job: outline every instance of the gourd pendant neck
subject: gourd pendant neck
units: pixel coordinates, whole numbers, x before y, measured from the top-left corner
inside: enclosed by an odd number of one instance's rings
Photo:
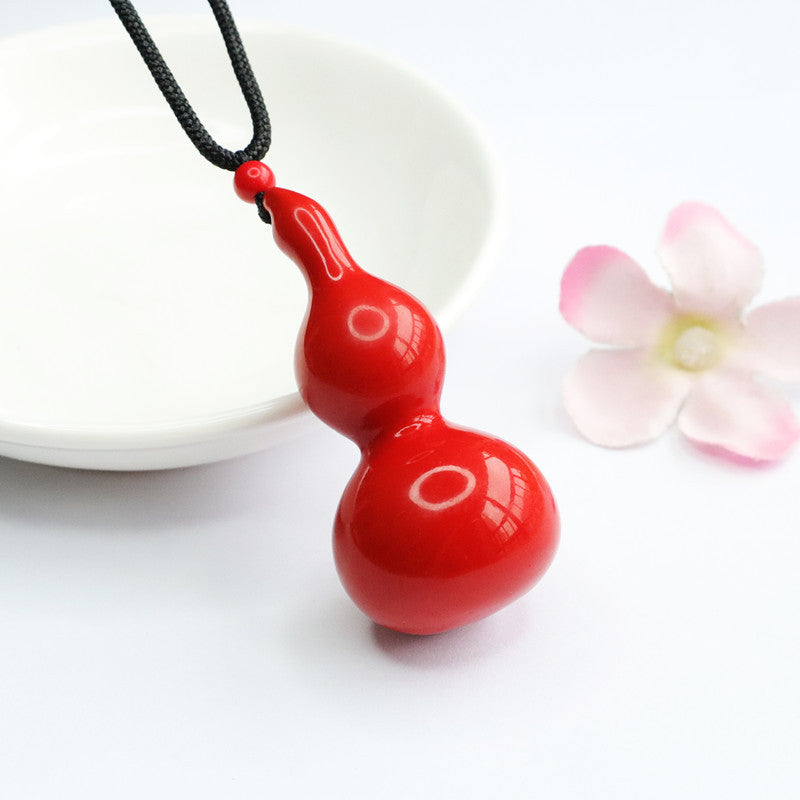
[[[320,289],[328,283],[337,282],[357,272],[363,272],[350,255],[329,215],[318,203],[296,192],[287,189],[272,187],[264,192],[263,205],[270,211],[274,237],[277,244],[300,268],[312,291]]]

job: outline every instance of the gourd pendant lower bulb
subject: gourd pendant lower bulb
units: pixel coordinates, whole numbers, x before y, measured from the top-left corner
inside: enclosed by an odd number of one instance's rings
[[[413,430],[383,437],[363,453],[361,463],[346,488],[337,513],[334,531],[334,554],[340,578],[354,602],[377,623],[406,633],[427,634],[448,630],[485,617],[523,595],[542,575],[554,556],[559,521],[550,491],[540,473],[523,454],[500,440],[435,419],[422,419]]]
[[[353,261],[325,209],[307,197],[276,186],[271,171],[260,162],[248,162],[238,169],[233,182],[239,195],[250,202],[263,192],[263,205],[270,215],[276,243],[301,267],[311,296],[296,348],[295,367],[300,393],[314,414],[351,439],[361,448],[361,461],[342,496],[334,526],[334,556],[341,581],[355,603],[376,623],[413,635],[439,633],[483,618],[523,595],[540,578],[554,557],[560,524],[553,496],[543,476],[526,456],[502,440],[448,423],[440,416],[439,401],[444,375],[444,348],[438,327],[421,303],[404,291],[365,272]]]

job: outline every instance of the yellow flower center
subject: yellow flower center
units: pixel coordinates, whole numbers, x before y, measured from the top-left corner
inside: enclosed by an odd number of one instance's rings
[[[664,330],[658,346],[658,356],[670,364],[681,369],[694,372],[706,370],[715,366],[723,356],[723,340],[720,329],[713,320],[698,316],[681,316],[671,321]]]
[[[706,328],[699,326],[694,326],[683,332],[676,341],[673,348],[674,361],[680,366],[688,370],[697,371],[708,369],[718,363],[721,353],[721,348],[718,336]]]

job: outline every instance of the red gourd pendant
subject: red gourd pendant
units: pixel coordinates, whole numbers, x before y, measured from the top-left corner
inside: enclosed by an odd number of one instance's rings
[[[270,214],[275,242],[303,271],[311,296],[296,348],[295,367],[300,394],[315,415],[361,447],[361,461],[345,489],[335,519],[333,543],[337,571],[350,597],[376,623],[406,633],[432,635],[485,617],[521,596],[535,584],[552,561],[558,540],[559,520],[555,503],[544,477],[525,455],[500,439],[450,424],[440,415],[439,402],[444,376],[445,354],[440,330],[422,304],[406,292],[363,271],[351,258],[327,212],[312,199],[276,186],[272,172],[261,162],[246,162],[235,173],[234,184],[238,195],[250,203],[263,193],[263,206]]]

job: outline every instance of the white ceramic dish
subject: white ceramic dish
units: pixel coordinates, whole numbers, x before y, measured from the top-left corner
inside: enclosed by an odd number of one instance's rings
[[[272,242],[270,230],[233,194],[230,175],[207,164],[186,140],[116,18],[11,38],[0,44],[0,402],[0,455],[63,466],[104,469],[151,469],[190,465],[252,452],[298,434],[311,419],[295,389],[292,368],[294,342],[306,303],[304,280]],[[273,120],[274,141],[267,159],[281,184],[314,197],[329,209],[354,256],[365,268],[418,294],[445,328],[464,307],[494,257],[501,219],[497,174],[482,135],[460,107],[420,76],[377,54],[311,33],[244,24],[242,31]],[[224,145],[235,149],[250,140],[249,118],[214,25],[193,17],[149,20],[155,37],[201,119]]]

